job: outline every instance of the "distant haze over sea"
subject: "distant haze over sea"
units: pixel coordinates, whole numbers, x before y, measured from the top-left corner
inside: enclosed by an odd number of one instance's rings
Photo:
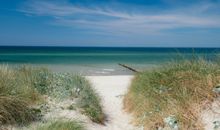
[[[179,60],[183,58],[194,58],[198,56],[204,57],[208,60],[211,60],[217,56],[220,51],[220,48],[165,48],[129,47],[29,47],[7,46],[0,46],[0,64],[8,64],[12,66],[16,65],[29,64],[36,66],[44,66],[54,71],[61,72],[70,72],[79,73],[83,75],[120,75],[131,74],[133,73],[117,64],[120,63],[128,65],[137,69],[149,69],[173,60]]]

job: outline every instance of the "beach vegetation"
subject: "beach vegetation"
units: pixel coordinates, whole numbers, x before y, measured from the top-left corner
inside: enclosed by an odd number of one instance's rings
[[[42,125],[36,128],[36,130],[85,130],[85,129],[82,123],[80,123],[76,121],[70,121],[59,120],[55,121],[52,121],[48,123]]]
[[[103,123],[105,117],[100,104],[100,99],[98,95],[95,91],[91,86],[91,85],[84,77],[75,75],[68,73],[55,73],[50,71],[46,68],[34,67],[26,65],[11,67],[7,65],[1,65],[0,68],[0,125],[9,124],[14,124],[21,125],[26,124],[34,120],[39,119],[41,111],[40,109],[35,109],[35,107],[41,104],[46,102],[44,96],[49,97],[60,100],[60,99],[64,100],[68,98],[75,98],[77,102],[77,107],[81,108],[82,112],[86,115],[93,121],[99,123]],[[70,107],[73,110],[77,108]]]
[[[92,88],[90,84],[84,77],[77,76],[74,78],[78,79],[76,80],[76,84],[78,85],[78,88],[76,90],[79,100],[78,103],[77,103],[80,108],[82,108],[84,114],[88,116],[91,120],[97,123],[104,124],[106,117],[102,109],[101,102],[100,98],[93,88]]]
[[[201,59],[191,59],[193,60],[174,61],[166,64],[154,69],[145,71],[140,73],[137,73],[134,78],[128,92],[125,96],[124,101],[124,106],[127,111],[133,113],[134,117],[135,117],[134,122],[148,130],[158,129],[162,128],[167,127],[186,130],[186,129],[195,130],[200,130],[204,129],[204,125],[202,123],[200,118],[201,112],[205,107],[207,108],[214,100],[217,96],[217,93],[213,92],[216,85],[220,83],[220,65],[216,62],[212,61],[208,61]]]
[[[1,65],[0,68],[0,95],[8,96],[6,95],[14,96],[22,98],[28,102],[29,103],[34,103],[40,100],[41,98],[40,93],[35,89],[34,85],[36,80],[33,80],[32,76],[31,72],[32,74],[33,69],[28,69],[30,70],[24,69],[23,68],[25,67],[16,68],[12,68],[7,65]]]
[[[24,100],[21,98],[14,96],[0,96],[0,126],[4,124],[10,124],[25,125],[32,121],[34,121],[36,119],[35,117],[37,113],[34,113],[34,111],[28,107],[28,103]]]
[[[36,119],[38,113],[35,113],[29,106],[36,103],[41,101],[41,97],[38,91],[36,91],[32,84],[34,83],[31,79],[30,75],[26,74],[31,72],[29,71],[31,70],[20,71],[22,70],[13,69],[6,65],[1,65],[0,68],[0,125],[7,124],[12,124],[23,125],[28,123]]]

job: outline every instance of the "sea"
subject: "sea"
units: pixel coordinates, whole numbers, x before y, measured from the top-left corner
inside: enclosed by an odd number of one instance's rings
[[[178,60],[198,58],[202,57],[208,60],[213,60],[219,57],[220,52],[220,48],[174,48],[134,47],[44,47],[22,46],[0,46],[0,64],[5,64],[11,66],[24,65],[31,65],[39,67],[46,67],[52,71],[57,72],[65,72],[78,74],[85,75],[131,75],[135,73],[133,72],[119,65],[119,64],[123,64],[133,68],[140,71],[145,70],[152,69],[160,66],[164,64]]]

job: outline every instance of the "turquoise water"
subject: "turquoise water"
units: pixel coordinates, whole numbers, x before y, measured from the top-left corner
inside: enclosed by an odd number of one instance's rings
[[[145,69],[149,69],[173,60],[177,60],[183,57],[187,58],[191,58],[193,54],[201,56],[205,56],[208,60],[212,60],[220,51],[220,49],[216,48],[161,48],[118,48],[92,47],[0,47],[0,64],[18,65],[25,64],[30,64],[36,66],[45,66],[53,71],[64,72],[68,72],[79,73],[85,75],[118,75],[133,74],[130,71],[118,65],[118,63],[126,64],[137,69],[141,70]]]

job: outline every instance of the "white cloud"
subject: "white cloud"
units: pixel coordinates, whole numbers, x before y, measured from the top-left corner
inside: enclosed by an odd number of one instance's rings
[[[172,29],[189,27],[190,28],[220,28],[220,16],[217,14],[205,13],[216,6],[210,3],[204,3],[197,5],[192,5],[192,6],[179,9],[166,10],[165,13],[143,13],[147,10],[136,12],[129,10],[114,10],[109,7],[103,7],[97,6],[89,7],[77,5],[72,4],[67,1],[61,3],[56,1],[57,2],[45,1],[40,0],[38,1],[31,1],[27,2],[21,11],[27,14],[42,16],[48,16],[53,18],[55,24],[66,26],[82,28],[86,28],[95,29],[106,33],[123,34],[130,34],[134,33],[141,34],[157,33],[161,31],[161,30]]]

